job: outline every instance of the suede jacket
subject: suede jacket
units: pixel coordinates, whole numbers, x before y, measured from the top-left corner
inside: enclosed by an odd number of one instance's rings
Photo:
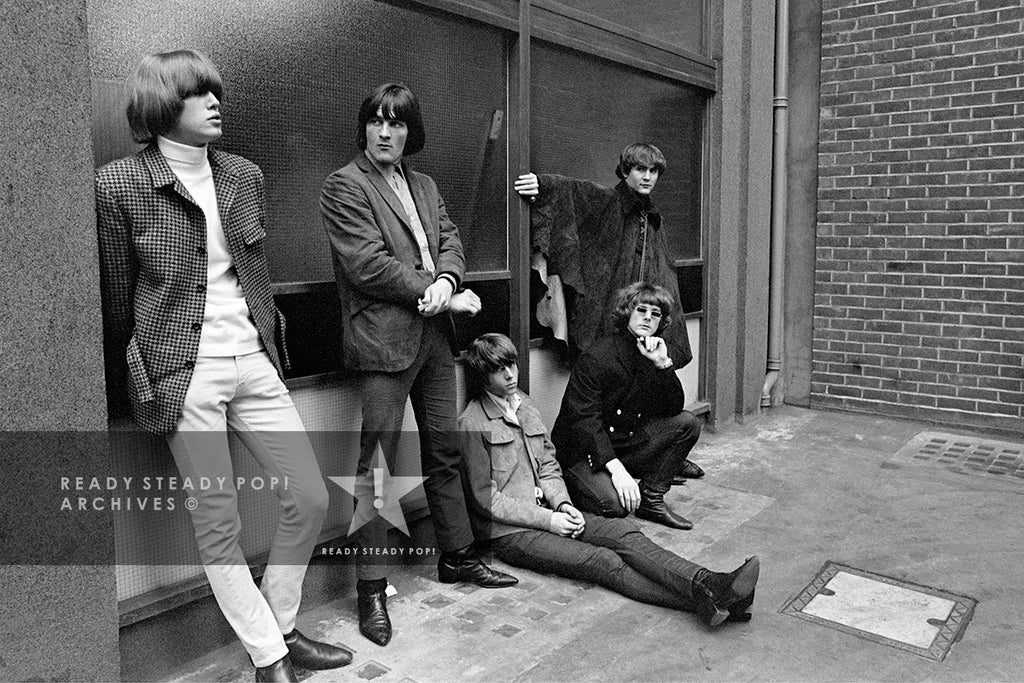
[[[548,531],[553,511],[561,504],[570,501],[552,445],[540,413],[525,396],[516,414],[519,425],[507,417],[487,394],[470,401],[458,420],[459,434],[466,484],[471,494],[467,499],[475,533],[478,539],[487,540],[530,529]],[[542,492],[542,501],[537,501],[536,488]]]

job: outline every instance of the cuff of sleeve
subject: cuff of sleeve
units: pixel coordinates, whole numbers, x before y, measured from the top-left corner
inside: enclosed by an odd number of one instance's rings
[[[455,276],[450,273],[444,272],[438,275],[435,279],[435,281],[441,280],[442,278],[448,281],[452,286],[452,292],[457,292],[459,283]]]

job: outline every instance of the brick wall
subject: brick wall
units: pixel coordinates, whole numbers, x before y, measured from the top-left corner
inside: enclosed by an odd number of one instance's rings
[[[863,410],[1024,433],[1024,62],[1024,4],[1019,0],[887,0],[881,1],[823,0],[818,212],[811,406]]]

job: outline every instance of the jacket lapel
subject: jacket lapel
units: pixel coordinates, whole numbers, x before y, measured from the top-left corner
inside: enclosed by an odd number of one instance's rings
[[[374,165],[369,160],[362,151],[356,158],[356,165],[364,172],[371,183],[406,228],[411,231],[408,216],[400,200],[397,195]]]
[[[220,163],[219,153],[211,149],[208,153],[222,226],[229,241],[235,228],[228,219],[233,202],[238,192],[239,181],[237,176],[225,169]]]
[[[439,251],[438,236],[431,227],[438,224],[432,212],[436,210],[436,206],[431,205],[429,194],[422,180],[406,166],[404,170],[406,171],[405,176],[419,214],[428,243],[431,256],[436,261]]]
[[[150,174],[154,189],[165,187],[169,187],[186,201],[198,206],[194,199],[172,170],[154,142],[142,150],[140,154]]]

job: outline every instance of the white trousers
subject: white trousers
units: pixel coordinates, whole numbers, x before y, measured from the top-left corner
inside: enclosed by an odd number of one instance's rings
[[[270,665],[288,654],[282,636],[293,629],[301,598],[301,585],[328,507],[328,493],[307,434],[288,392],[265,351],[234,357],[198,357],[176,431],[166,438],[181,476],[197,482],[204,478],[212,485],[188,492],[199,504],[190,512],[202,562],[218,605],[257,667]],[[261,587],[257,589],[239,543],[241,528],[227,429],[236,433],[274,486],[281,510]]]

